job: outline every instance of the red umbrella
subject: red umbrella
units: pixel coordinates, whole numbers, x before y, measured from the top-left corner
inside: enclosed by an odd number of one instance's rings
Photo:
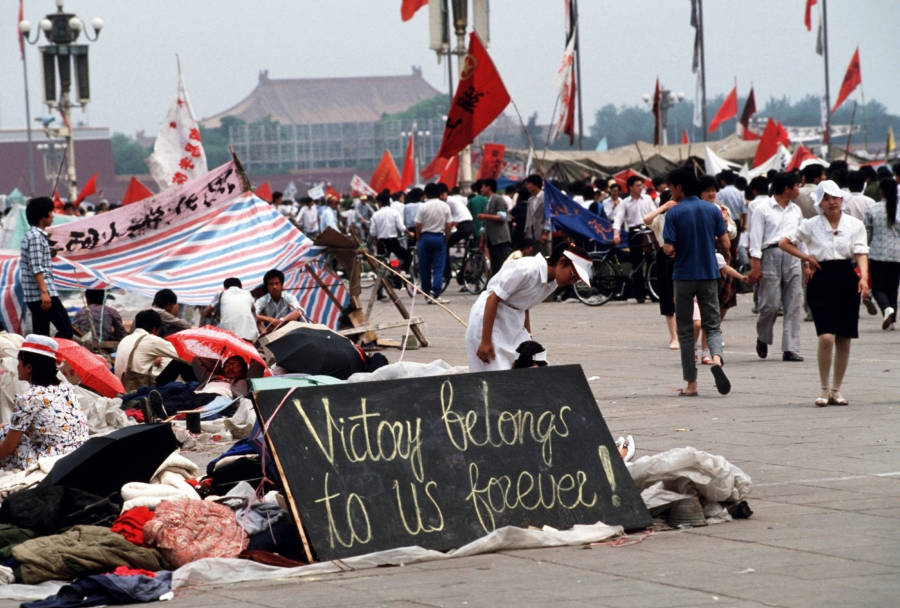
[[[92,352],[78,343],[71,340],[57,337],[59,358],[68,364],[81,381],[81,384],[103,396],[111,398],[126,392],[120,380],[110,370],[106,361],[103,357]]]
[[[233,356],[238,356],[244,359],[249,367],[257,365],[263,370],[263,375],[268,376],[272,375],[256,348],[250,343],[240,338],[231,332],[211,325],[183,330],[165,337],[174,345],[179,358],[191,363],[196,357],[224,361]]]

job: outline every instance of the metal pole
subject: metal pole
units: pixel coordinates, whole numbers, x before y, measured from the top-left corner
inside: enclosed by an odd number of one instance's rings
[[[69,95],[69,90],[63,90],[61,97],[61,109],[64,114],[67,132],[66,136],[67,144],[67,177],[69,184],[69,202],[74,203],[78,195],[76,172],[75,166],[74,137],[73,129],[71,125],[71,119]]]
[[[697,0],[698,6],[698,28],[700,40],[700,54],[701,88],[701,102],[702,130],[701,132],[704,142],[707,138],[707,111],[706,92],[705,69],[705,46],[703,30],[703,15],[702,0]]]
[[[31,124],[30,105],[28,80],[27,65],[24,49],[22,55],[24,83],[26,123],[27,143],[27,161],[30,195],[34,197],[35,191],[34,162]]]
[[[826,148],[826,160],[830,160],[831,156],[831,137],[830,130],[831,126],[830,115],[831,110],[830,97],[829,71],[828,54],[828,32],[826,16],[827,15],[826,0],[821,0],[822,16],[823,38],[823,52],[825,76],[825,127],[823,135],[823,142]]]
[[[576,89],[578,108],[578,140],[579,150],[583,150],[583,121],[582,98],[582,84],[581,75],[580,52],[580,17],[578,13],[576,0],[572,0],[575,8],[575,34],[576,38],[575,43],[576,69],[577,89]]]

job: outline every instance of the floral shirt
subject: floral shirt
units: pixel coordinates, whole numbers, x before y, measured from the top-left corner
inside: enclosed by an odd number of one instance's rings
[[[40,457],[66,454],[74,450],[85,442],[89,436],[87,420],[81,410],[75,393],[71,385],[65,382],[59,385],[41,386],[33,385],[23,394],[17,395],[9,426],[1,432],[4,437],[8,429],[22,431],[23,434],[15,450],[0,461],[0,467],[7,470],[22,470],[35,463]]]

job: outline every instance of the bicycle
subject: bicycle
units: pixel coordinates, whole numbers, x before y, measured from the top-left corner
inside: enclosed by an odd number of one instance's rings
[[[477,295],[485,289],[490,276],[489,265],[483,252],[479,249],[477,237],[473,235],[465,240],[462,256],[450,256],[450,268],[458,283],[468,292]],[[448,282],[445,276],[445,283]]]
[[[619,250],[610,246],[604,246],[600,249],[589,253],[592,263],[592,278],[590,286],[578,281],[574,287],[576,297],[583,303],[590,306],[601,306],[611,299],[627,299],[629,287],[635,280],[643,280],[645,290],[655,302],[659,300],[659,285],[654,247],[650,239],[651,231],[645,228],[639,231],[642,241],[643,257],[636,268],[632,268],[624,253],[628,250]],[[620,257],[625,257],[624,263]]]

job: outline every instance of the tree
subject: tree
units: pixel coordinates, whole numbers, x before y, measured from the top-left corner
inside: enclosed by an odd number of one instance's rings
[[[111,140],[111,144],[115,173],[119,175],[124,174],[143,174],[148,172],[145,161],[149,156],[151,152],[151,148],[144,148],[135,140],[121,133],[113,133]]]

